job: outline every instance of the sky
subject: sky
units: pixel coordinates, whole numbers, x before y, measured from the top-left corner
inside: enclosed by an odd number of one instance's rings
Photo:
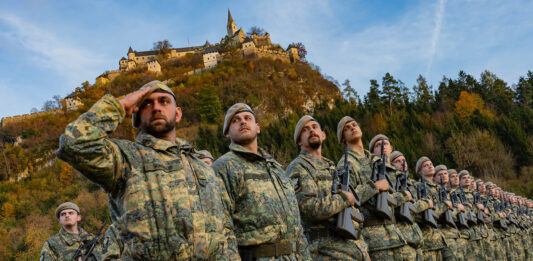
[[[477,78],[487,69],[511,85],[533,68],[533,16],[529,15],[533,7],[533,1],[444,0],[424,1],[291,0],[245,1],[114,1],[94,0],[90,1],[68,0],[2,0],[0,4],[0,118],[29,113],[32,108],[41,109],[44,103],[55,95],[66,96],[85,81],[92,83],[103,71],[118,69],[118,60],[126,55],[130,46],[137,51],[151,50],[154,42],[166,39],[175,47],[216,43],[226,34],[227,10],[230,9],[237,26],[247,32],[251,26],[258,26],[270,33],[272,42],[280,44],[284,47],[293,42],[302,42],[308,51],[307,60],[320,67],[322,73],[342,82],[348,78],[361,97],[367,93],[370,79],[380,80],[388,72],[411,88],[422,74],[435,89],[443,77],[456,78],[461,69]]]

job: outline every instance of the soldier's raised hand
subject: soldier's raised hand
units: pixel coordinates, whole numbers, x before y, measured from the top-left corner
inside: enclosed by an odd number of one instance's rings
[[[126,116],[130,116],[134,113],[138,111],[138,109],[137,105],[142,99],[150,90],[151,88],[148,86],[144,86],[144,87],[134,92],[128,94],[121,99],[119,101],[123,107],[126,113]]]

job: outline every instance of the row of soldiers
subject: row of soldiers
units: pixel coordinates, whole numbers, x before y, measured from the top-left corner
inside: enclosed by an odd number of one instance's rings
[[[317,120],[308,115],[302,117],[295,126],[294,142],[302,149],[286,170],[256,142],[261,129],[250,106],[239,102],[229,108],[224,119],[223,134],[231,140],[229,151],[210,165],[213,159],[210,155],[199,157],[198,152],[186,141],[176,137],[176,124],[181,120],[182,112],[171,89],[160,81],[153,81],[120,99],[107,94],[67,127],[60,139],[60,147],[56,154],[90,180],[98,184],[107,193],[112,225],[108,228],[103,245],[96,247],[88,260],[387,260],[533,260],[531,221],[533,202],[504,192],[489,182],[477,181],[466,171],[457,172],[442,165],[435,167],[429,158],[421,156],[416,165],[416,173],[422,177],[418,182],[410,178],[405,158],[401,152],[394,151],[390,139],[380,134],[372,138],[367,151],[363,145],[361,128],[353,118],[346,116],[339,121],[337,129],[338,141],[345,146],[345,152],[337,164],[322,156],[322,144],[326,136]],[[56,216],[64,228],[44,243],[40,260],[72,260],[76,249],[94,237],[76,226],[81,219],[79,207],[72,203],[64,203],[56,211]],[[140,130],[135,141],[115,139],[109,136],[126,117],[131,115],[134,127]],[[88,253],[81,251],[81,260]]]

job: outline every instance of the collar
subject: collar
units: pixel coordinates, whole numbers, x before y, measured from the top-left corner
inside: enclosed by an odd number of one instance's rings
[[[136,142],[137,142],[147,147],[154,148],[152,149],[158,150],[165,151],[172,147],[176,147],[181,150],[191,150],[194,148],[187,141],[181,138],[177,137],[176,138],[175,142],[172,142],[165,140],[157,138],[152,135],[141,131],[136,138]]]
[[[334,165],[333,161],[330,160],[322,156],[321,159],[318,158],[313,155],[307,151],[303,150],[301,150],[299,155],[304,158],[308,160],[313,165],[316,163],[321,164],[327,164],[331,166]],[[316,168],[316,166],[313,166],[314,167]]]
[[[83,239],[87,237],[88,233],[83,229],[80,227],[78,227],[79,233],[80,234],[73,234],[69,233],[62,227],[59,233],[60,236],[64,242],[66,242],[67,245],[71,246],[78,242],[82,241]]]
[[[258,154],[256,154],[252,152],[240,145],[236,144],[232,142],[229,146],[229,149],[233,152],[251,160],[257,160],[270,162],[274,161],[275,162],[270,154],[268,154],[265,150],[260,147],[258,147]]]
[[[359,160],[365,158],[372,159],[372,155],[371,154],[368,150],[364,149],[364,154],[362,154],[348,146],[347,145],[348,153],[348,154],[355,158]]]

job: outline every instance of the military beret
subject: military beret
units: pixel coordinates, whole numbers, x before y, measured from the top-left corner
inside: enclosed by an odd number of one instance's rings
[[[376,143],[381,140],[386,140],[390,142],[389,138],[386,136],[382,134],[377,134],[379,135],[374,136],[371,140],[369,144],[369,151],[372,152],[373,152],[374,147],[375,143]]]
[[[439,171],[446,170],[447,170],[447,167],[445,165],[441,164],[439,166],[438,164],[435,168],[435,174],[439,172]]]
[[[140,89],[150,88],[150,91],[145,94],[137,105],[139,107],[143,104],[147,97],[153,93],[159,92],[166,93],[170,94],[174,99],[175,102],[176,100],[175,94],[172,91],[167,85],[162,82],[158,80],[154,80],[154,81],[149,82],[142,86]],[[140,124],[140,120],[138,117],[140,110],[133,114],[132,115],[132,124],[134,128],[138,128],[139,124]]]
[[[405,157],[402,152],[398,151],[393,151],[390,156],[390,158],[391,162],[395,160],[397,158],[401,156],[404,156]]]
[[[488,182],[484,182],[486,183],[484,184],[487,189],[494,188],[497,186],[493,183],[489,181]]]
[[[61,204],[56,208],[55,213],[56,216],[59,220],[59,216],[62,211],[67,209],[71,209],[75,210],[78,214],[80,214],[80,210],[78,206],[75,204],[71,202],[65,202]]]
[[[483,180],[479,179],[475,180],[476,185],[478,183],[483,183]]]
[[[415,169],[417,174],[419,173],[420,169],[425,162],[427,161],[431,161],[427,156],[423,156],[419,158],[416,164],[416,165]]]
[[[457,174],[457,171],[454,169],[448,169],[448,174],[450,175],[454,173]]]
[[[470,175],[470,173],[466,170],[462,170],[458,173],[459,175],[460,180],[463,176]]]
[[[304,116],[300,118],[295,128],[294,136],[294,140],[297,145],[299,141],[299,137],[303,127],[310,121],[314,121],[317,122],[316,119],[309,115],[304,115]]]
[[[343,131],[346,124],[352,121],[356,122],[357,123],[352,117],[348,116],[344,116],[339,122],[337,128],[337,135],[339,143],[344,143]]]
[[[253,111],[250,106],[244,103],[236,103],[229,108],[225,116],[223,129],[223,133],[225,136],[227,132],[230,124],[231,119],[237,114],[243,112],[249,112],[255,115]]]
[[[214,161],[214,159],[212,155],[209,151],[205,150],[199,150],[201,151],[197,151],[197,156],[199,159],[208,158]]]

